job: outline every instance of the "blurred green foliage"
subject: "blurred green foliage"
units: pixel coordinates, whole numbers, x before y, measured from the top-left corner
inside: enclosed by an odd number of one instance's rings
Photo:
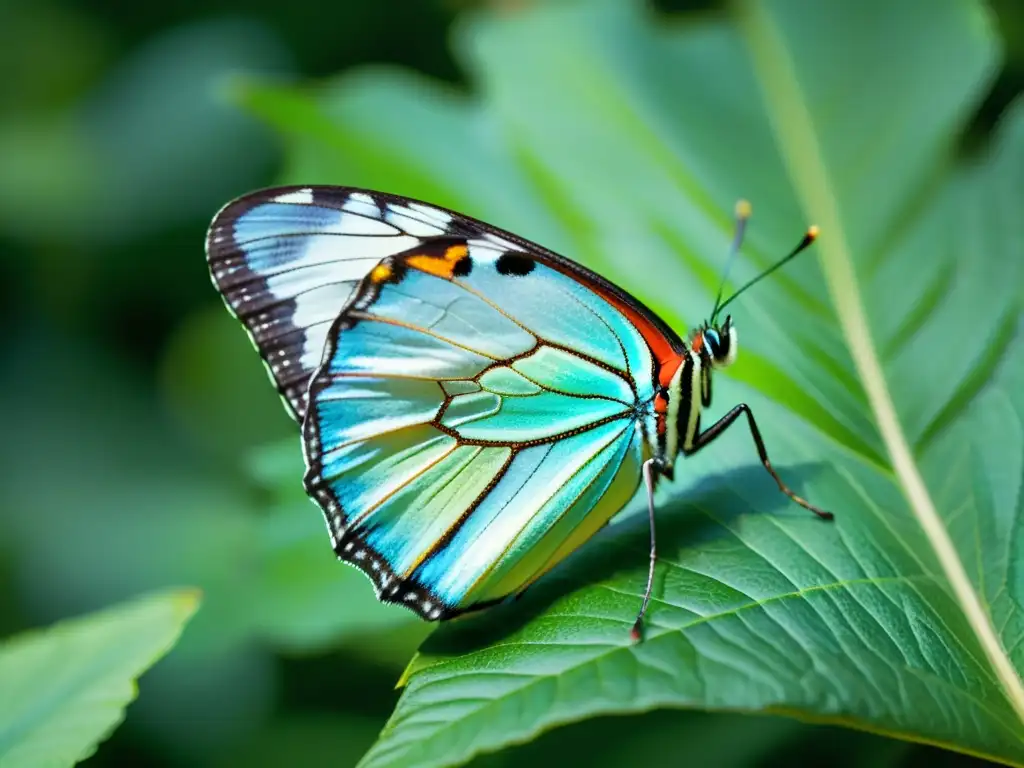
[[[211,1],[149,4],[104,0],[6,0],[0,11],[0,202],[0,316],[10,330],[1,360],[0,631],[4,636],[174,584],[202,587],[204,602],[174,652],[146,675],[125,723],[88,763],[100,765],[352,765],[369,749],[399,698],[394,683],[430,628],[399,609],[379,606],[361,575],[334,562],[317,512],[302,496],[298,443],[255,355],[210,288],[202,253],[203,232],[214,211],[231,196],[279,180],[365,184],[387,172],[402,189],[481,214],[621,277],[602,255],[564,189],[591,182],[557,178],[550,159],[522,153],[514,167],[486,138],[495,117],[465,95],[484,84],[465,81],[466,50],[448,48],[449,26],[475,3],[436,0],[322,4]],[[765,766],[820,763],[832,765],[966,765],[972,759],[866,735],[772,718],[674,711],[595,719],[549,732],[527,745],[477,759],[478,765],[563,764],[569,759],[598,764]],[[1004,59],[963,135],[961,154],[982,154],[1005,107],[1024,85],[1024,14],[1016,0],[992,2]],[[723,13],[717,2],[660,2],[661,23],[682,26]],[[794,207],[788,216],[769,215],[752,248],[755,262],[802,221]],[[651,285],[655,303],[676,321],[695,322],[671,280],[662,277]],[[419,156],[410,152],[417,125],[428,123],[448,140]],[[311,109],[303,90],[283,86],[315,78],[334,112]],[[840,442],[868,457],[882,450],[859,436],[854,413]],[[773,188],[736,189],[730,184],[713,192],[723,199],[743,194],[772,207]],[[792,274],[786,284],[805,295],[821,283]],[[514,115],[521,131],[544,130],[538,115]],[[757,144],[746,147],[751,163],[779,165]],[[595,183],[613,201],[612,175],[594,169]],[[534,51],[504,51],[514,66],[530,66]],[[811,421],[828,417],[811,400],[797,409]],[[778,376],[767,361],[748,375]],[[363,65],[399,64],[408,75]],[[766,350],[785,329],[766,329]],[[517,3],[494,3],[497,13],[513,13]],[[342,123],[344,135],[324,129]]]
[[[184,625],[200,603],[196,590],[180,590],[151,596],[81,618],[64,621],[46,629],[22,633],[0,643],[0,688],[5,694],[0,700],[0,755],[5,766],[68,765],[88,757],[123,718],[125,706],[135,698],[137,677],[174,645]]]

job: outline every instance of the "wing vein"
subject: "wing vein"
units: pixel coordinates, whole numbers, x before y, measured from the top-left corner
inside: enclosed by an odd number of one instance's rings
[[[499,556],[493,558],[491,564],[475,579],[467,590],[467,593],[471,593],[486,577],[490,575],[493,571],[501,562],[515,543],[517,536],[510,536],[507,544]],[[566,504],[565,507],[552,523],[552,527],[563,518],[567,511],[590,489],[600,476],[601,471],[598,471],[595,475],[574,497],[571,503]],[[593,461],[599,456],[604,447],[588,459],[577,466],[566,482],[570,480],[581,472]],[[617,434],[608,440],[605,447],[612,444],[621,437],[622,431]],[[544,500],[545,504],[553,498],[554,493]],[[538,468],[547,460],[547,456],[538,464]],[[530,584],[532,580],[527,580],[524,584],[524,588]],[[486,529],[490,524],[489,522],[482,533],[486,533]],[[624,431],[628,425],[623,425],[623,431]],[[497,519],[497,514],[494,519]],[[522,529],[518,532],[521,533]]]
[[[453,279],[449,282],[457,285],[486,303],[527,333],[542,341],[544,345],[572,354],[596,366],[620,376],[629,383],[629,378],[623,375],[623,372],[599,360],[577,350],[572,349],[546,338],[532,330],[517,320],[492,301],[485,295],[469,286],[463,281]]]
[[[348,316],[360,320],[379,323],[401,327],[427,335],[458,348],[468,351],[496,362],[502,359],[439,334],[427,328],[395,319],[372,314],[359,310],[348,311]]]
[[[346,527],[348,531],[355,528],[371,514],[382,506],[396,494],[413,482],[431,470],[450,455],[459,445],[452,445],[449,449],[425,466],[413,473],[403,482],[398,485],[373,504],[348,521]]]

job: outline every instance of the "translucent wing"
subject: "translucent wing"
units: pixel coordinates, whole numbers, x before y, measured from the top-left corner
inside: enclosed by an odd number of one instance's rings
[[[313,370],[320,364],[328,329],[341,311],[361,278],[383,258],[416,247],[425,239],[448,234],[466,234],[446,211],[426,207],[414,208],[365,190],[333,187],[288,187],[258,191],[228,204],[216,216],[207,235],[207,257],[213,281],[233,313],[243,322],[291,412],[300,422],[304,416],[307,385]]]
[[[427,618],[444,618],[520,591],[588,538],[629,500],[638,485],[643,454],[657,421],[653,405],[661,360],[679,348],[681,342],[632,299],[580,267],[513,236],[459,216],[459,227],[478,227],[477,235],[435,237],[404,253],[384,259],[365,279],[329,333],[324,361],[310,382],[310,409],[304,424],[307,489],[324,510],[337,554],[370,575],[382,599],[406,604]]]

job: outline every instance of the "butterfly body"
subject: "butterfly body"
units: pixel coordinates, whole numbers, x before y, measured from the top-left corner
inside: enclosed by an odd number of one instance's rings
[[[406,605],[427,619],[443,619],[516,595],[587,540],[632,498],[643,477],[652,491],[655,476],[672,476],[676,459],[701,447],[700,410],[711,402],[711,369],[735,358],[735,330],[728,319],[722,327],[698,329],[687,344],[634,297],[592,272],[531,242],[451,211],[401,197],[339,187],[294,187],[260,191],[229,204],[214,218],[206,245],[214,283],[251,335],[291,413],[302,423],[306,490],[322,509],[336,554],[369,575],[381,599]]]

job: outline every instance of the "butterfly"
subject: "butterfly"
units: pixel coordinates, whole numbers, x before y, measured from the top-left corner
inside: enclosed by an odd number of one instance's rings
[[[722,302],[721,290],[709,320],[683,339],[632,295],[581,265],[509,232],[429,203],[363,189],[322,186],[292,186],[257,191],[229,203],[213,218],[205,248],[214,285],[248,331],[291,415],[301,424],[306,492],[322,509],[335,553],[370,577],[380,600],[405,605],[427,620],[447,619],[518,595],[592,536],[631,500],[642,481],[646,489],[651,536],[648,581],[631,635],[639,639],[652,588],[656,557],[653,495],[658,479],[673,477],[677,459],[699,451],[744,416],[763,465],[788,497],[823,518],[832,518],[791,491],[773,469],[751,409],[742,403],[705,429],[700,414],[712,401],[712,374],[737,358],[737,330],[730,316],[718,323],[720,311],[756,279]],[[807,247],[817,234],[813,227],[794,250],[762,275],[770,273]],[[741,206],[730,261],[738,250],[749,209]]]

